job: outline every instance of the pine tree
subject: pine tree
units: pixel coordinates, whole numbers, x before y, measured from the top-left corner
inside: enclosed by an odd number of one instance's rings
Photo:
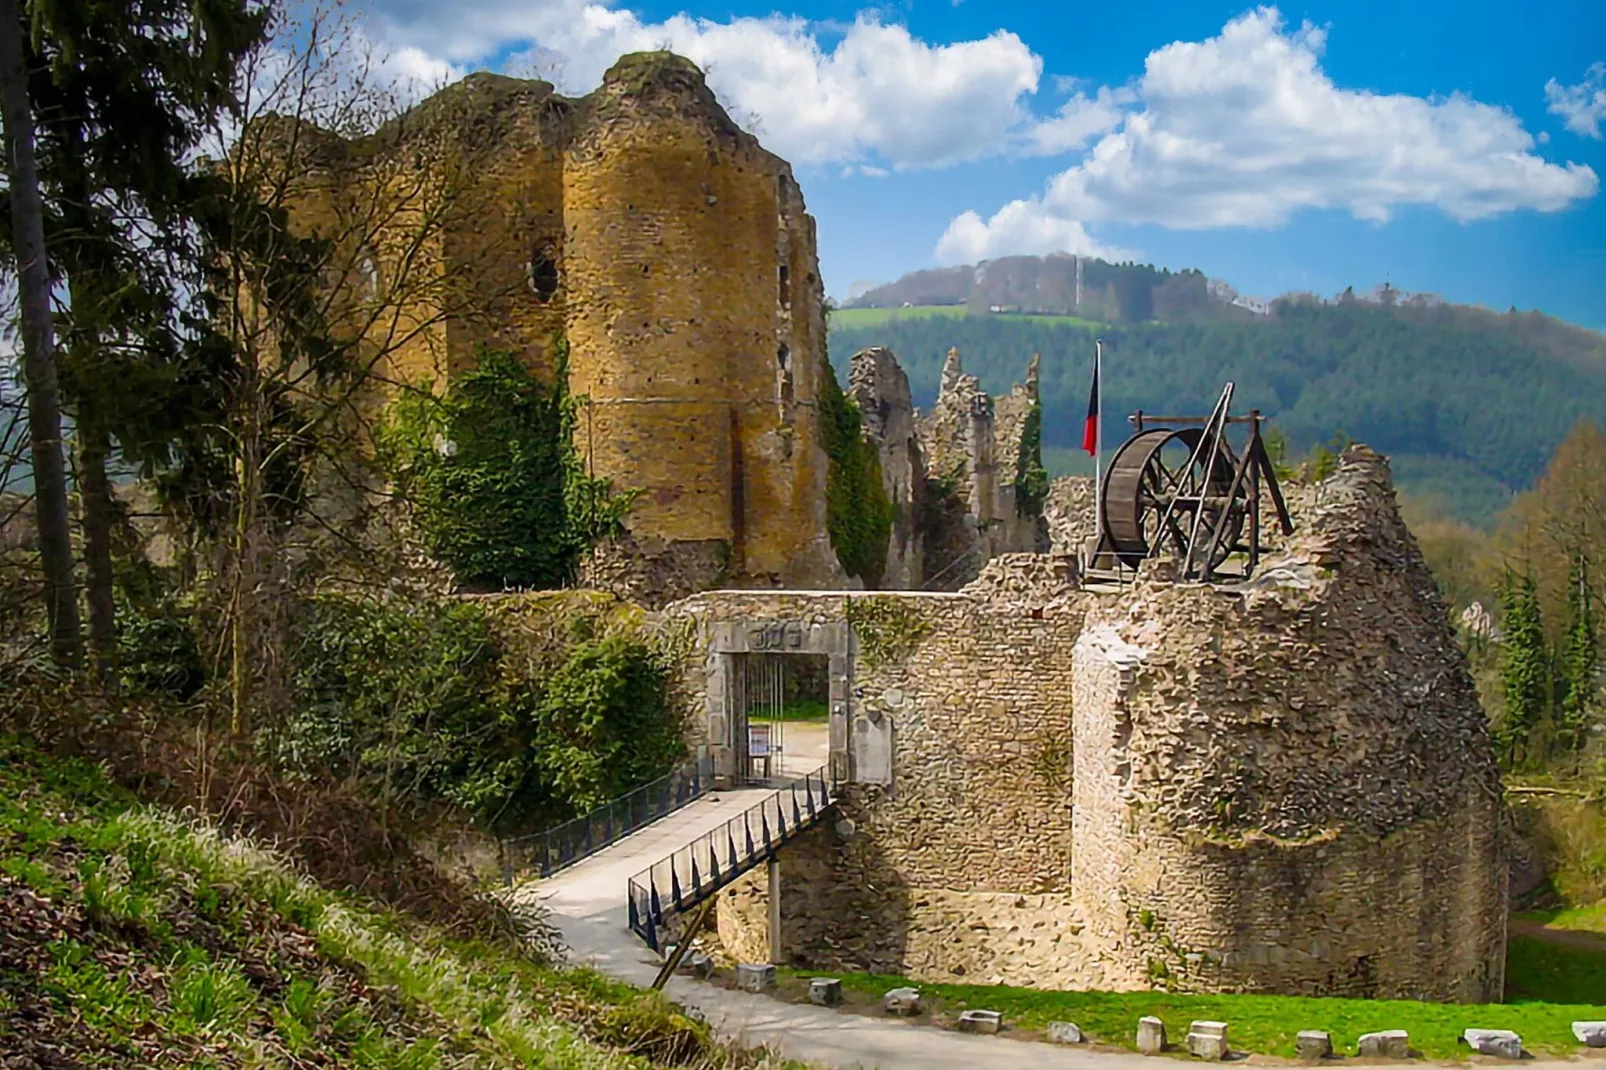
[[[1593,613],[1593,599],[1588,583],[1586,559],[1580,554],[1573,569],[1569,592],[1569,622],[1563,648],[1562,667],[1565,690],[1560,709],[1559,725],[1564,743],[1572,750],[1579,750],[1583,745],[1595,704],[1595,679],[1597,664],[1596,628]]]
[[[1504,638],[1501,661],[1501,678],[1504,695],[1503,715],[1494,728],[1494,741],[1498,757],[1507,768],[1513,768],[1528,758],[1532,734],[1543,718],[1547,706],[1549,670],[1536,585],[1531,575],[1517,576],[1508,572],[1502,585],[1501,597]]]

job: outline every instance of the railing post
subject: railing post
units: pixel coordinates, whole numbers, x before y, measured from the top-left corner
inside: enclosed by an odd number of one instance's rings
[[[743,813],[743,817],[745,834],[745,845],[747,856],[751,859],[755,854],[755,848],[750,821],[750,810]]]
[[[663,915],[661,900],[656,885],[655,879],[649,876],[649,908],[650,914],[658,923],[662,923]]]
[[[690,868],[693,896],[697,898],[701,897],[701,884],[694,850],[690,850]]]
[[[683,896],[678,876],[678,870],[675,865],[673,856],[669,858],[671,882],[671,895],[674,906],[678,911],[681,907]]]

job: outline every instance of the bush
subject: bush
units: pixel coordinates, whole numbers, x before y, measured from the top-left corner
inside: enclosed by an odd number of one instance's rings
[[[592,808],[666,772],[685,749],[680,728],[666,701],[664,674],[646,645],[616,635],[580,642],[572,648],[563,666],[551,678],[537,712],[537,744],[558,793],[579,810]]]
[[[165,607],[155,615],[147,615],[127,605],[121,611],[119,622],[119,676],[124,687],[135,694],[189,701],[205,685],[206,675],[200,653],[188,620],[175,610]]]
[[[376,601],[324,594],[304,604],[296,616],[291,657],[294,713],[284,724],[263,734],[262,752],[281,769],[308,777],[324,772],[352,779],[385,806],[409,809],[434,799],[463,809],[485,828],[503,831],[556,823],[665,773],[682,752],[681,732],[666,698],[665,676],[645,644],[619,635],[574,642],[560,667],[545,681],[520,678],[511,671],[480,606],[472,602],[413,598]]]

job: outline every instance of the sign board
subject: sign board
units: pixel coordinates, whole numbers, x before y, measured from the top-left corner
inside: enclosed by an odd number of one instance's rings
[[[750,757],[763,757],[771,754],[771,732],[772,726],[768,724],[749,724],[749,741],[748,752]]]

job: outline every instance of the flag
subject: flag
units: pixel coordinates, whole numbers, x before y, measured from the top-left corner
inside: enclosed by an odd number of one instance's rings
[[[1082,448],[1090,455],[1096,455],[1098,451],[1099,391],[1099,362],[1096,358],[1084,429]]]

